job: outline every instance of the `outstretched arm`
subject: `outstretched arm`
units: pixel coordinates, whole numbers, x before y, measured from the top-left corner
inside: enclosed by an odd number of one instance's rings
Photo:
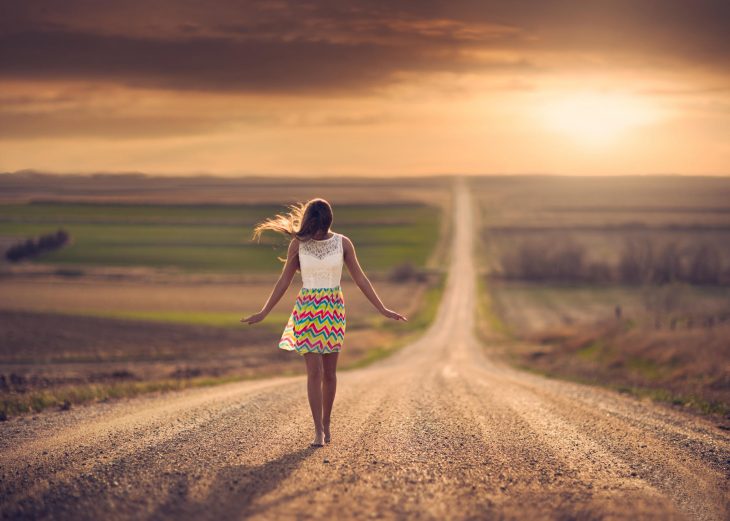
[[[292,239],[289,245],[287,255],[287,259],[280,276],[267,301],[261,311],[250,316],[242,318],[240,321],[252,324],[263,320],[273,308],[277,304],[288,288],[299,266],[298,243],[298,239]]]
[[[363,271],[358,261],[354,246],[349,238],[343,236],[344,262],[350,274],[354,281],[363,293],[378,310],[382,314],[389,318],[407,321],[407,318],[394,311],[389,309],[384,305],[374,289],[370,281]]]

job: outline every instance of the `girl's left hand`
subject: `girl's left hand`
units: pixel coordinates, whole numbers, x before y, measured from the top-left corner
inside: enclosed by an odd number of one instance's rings
[[[382,313],[385,316],[392,319],[397,320],[407,321],[406,317],[392,310],[386,308]]]
[[[254,314],[247,317],[241,318],[240,322],[248,323],[250,325],[261,321],[266,317],[266,313],[262,312],[259,312]]]

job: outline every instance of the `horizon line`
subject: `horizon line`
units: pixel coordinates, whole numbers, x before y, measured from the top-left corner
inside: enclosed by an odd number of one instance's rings
[[[462,173],[458,172],[399,174],[376,175],[372,174],[340,174],[336,173],[326,174],[290,173],[233,173],[229,174],[212,172],[163,172],[117,171],[54,172],[28,168],[12,171],[6,171],[0,172],[0,176],[21,176],[26,175],[49,176],[102,177],[133,177],[156,178],[194,178],[198,177],[230,179],[257,178],[279,178],[286,179],[299,178],[303,179],[360,178],[390,179],[409,178],[469,177],[619,177],[730,177],[730,173],[698,173],[662,172],[626,173],[572,174],[553,172]]]

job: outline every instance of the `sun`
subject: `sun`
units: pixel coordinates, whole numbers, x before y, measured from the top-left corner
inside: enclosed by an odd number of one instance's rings
[[[545,101],[540,108],[540,117],[547,128],[552,131],[566,136],[581,144],[597,146],[614,144],[627,134],[629,130],[654,122],[659,118],[659,111],[649,100],[626,94],[613,94],[586,92],[577,92],[558,96]]]

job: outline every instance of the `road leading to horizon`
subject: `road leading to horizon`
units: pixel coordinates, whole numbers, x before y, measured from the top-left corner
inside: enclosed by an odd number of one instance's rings
[[[322,449],[309,448],[312,432],[304,377],[274,378],[75,408],[65,413],[48,413],[0,424],[0,512],[5,518],[133,519],[294,519],[400,518],[447,519],[728,519],[728,474],[730,436],[704,420],[602,389],[544,378],[516,370],[489,357],[489,346],[482,346],[473,334],[475,302],[474,235],[471,198],[463,180],[456,184],[452,262],[438,316],[425,335],[389,358],[364,369],[340,373],[332,425],[333,443]]]

